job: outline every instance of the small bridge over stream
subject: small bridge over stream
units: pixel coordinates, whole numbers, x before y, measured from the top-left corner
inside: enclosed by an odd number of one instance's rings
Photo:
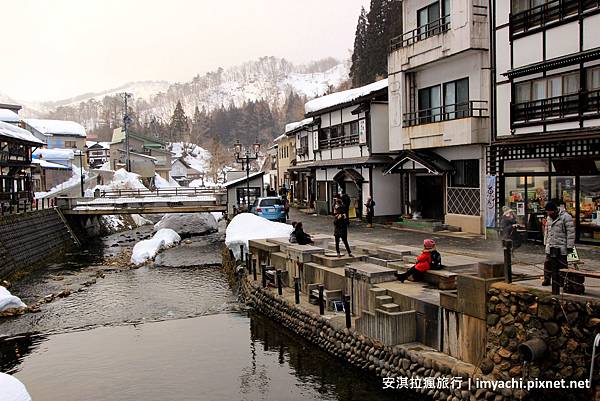
[[[102,191],[98,192],[94,198],[77,198],[61,197],[57,198],[57,205],[65,215],[107,215],[130,214],[154,214],[208,212],[225,212],[227,208],[227,191],[219,188],[210,189],[204,188],[190,188],[174,187],[172,188],[163,188],[152,191],[145,189],[135,189]]]

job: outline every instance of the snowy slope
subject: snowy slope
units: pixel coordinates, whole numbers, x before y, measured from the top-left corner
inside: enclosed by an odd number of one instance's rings
[[[71,98],[49,103],[48,105],[56,106],[77,105],[82,102],[86,102],[93,99],[100,102],[106,96],[113,96],[125,92],[134,94],[136,99],[140,99],[149,100],[158,93],[166,91],[170,87],[171,83],[164,81],[140,81],[136,82],[133,82],[114,88],[98,92],[85,94]]]

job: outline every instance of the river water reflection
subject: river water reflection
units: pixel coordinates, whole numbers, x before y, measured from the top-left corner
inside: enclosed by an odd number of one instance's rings
[[[383,390],[381,381],[333,357],[266,318],[247,309],[237,301],[218,267],[170,268],[147,266],[137,270],[107,270],[104,277],[85,290],[42,306],[42,312],[0,322],[0,335],[9,335],[0,341],[0,370],[14,375],[24,383],[35,401],[96,401],[143,400],[147,401],[222,400],[411,400],[414,396],[394,390]],[[72,266],[72,260],[62,265],[54,265],[50,272],[34,276],[16,286],[16,290],[27,298],[41,292],[36,286],[44,288],[88,273],[97,266]]]

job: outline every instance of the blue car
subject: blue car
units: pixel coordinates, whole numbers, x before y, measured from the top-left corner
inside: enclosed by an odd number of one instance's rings
[[[285,207],[283,201],[278,197],[263,197],[256,200],[252,206],[252,213],[259,216],[272,221],[279,221],[285,223],[286,221],[286,216]]]

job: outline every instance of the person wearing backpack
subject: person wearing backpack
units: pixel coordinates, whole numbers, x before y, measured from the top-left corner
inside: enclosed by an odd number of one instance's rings
[[[575,240],[575,228],[572,216],[564,210],[560,209],[552,202],[548,202],[545,207],[547,214],[547,220],[544,238],[546,259],[544,265],[544,279],[542,283],[543,286],[549,286],[551,283],[552,271],[563,269],[568,267],[567,259],[567,255],[573,252]]]
[[[310,235],[305,232],[304,231],[302,222],[297,222],[292,233],[296,239],[296,243],[300,245],[307,245],[312,244],[314,243]]]
[[[367,227],[369,228],[373,228],[373,222],[374,212],[375,202],[370,195],[369,197],[368,195],[366,204],[365,205],[367,211],[366,215],[366,219],[368,224]]]
[[[417,258],[417,263],[406,272],[396,275],[399,281],[403,282],[412,275],[416,282],[422,279],[424,273],[431,269],[438,270],[442,268],[441,260],[441,256],[436,249],[436,245],[434,239],[425,239],[423,245],[423,250]]]

